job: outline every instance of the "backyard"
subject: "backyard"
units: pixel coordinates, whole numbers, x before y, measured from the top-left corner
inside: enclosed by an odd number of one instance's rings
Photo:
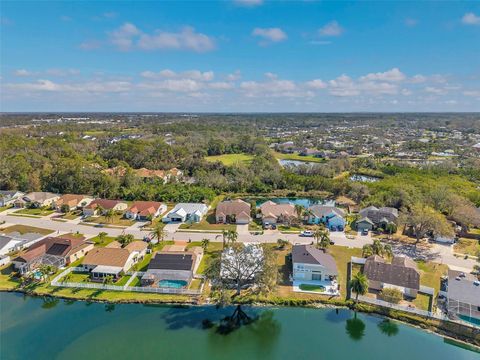
[[[460,238],[454,246],[454,251],[458,253],[470,255],[475,256],[479,256],[480,250],[480,244],[479,240],[463,238]]]

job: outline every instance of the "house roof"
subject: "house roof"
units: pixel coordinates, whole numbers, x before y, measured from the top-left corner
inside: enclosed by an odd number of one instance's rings
[[[313,205],[308,208],[316,217],[321,218],[331,214],[332,213],[340,217],[344,217],[345,216],[345,212],[341,209],[334,206],[328,205]]]
[[[7,246],[11,241],[14,241],[14,239],[8,236],[6,236],[0,235],[0,250]]]
[[[167,215],[175,214],[175,213],[181,216],[184,216],[188,214],[193,214],[197,212],[198,210],[200,214],[201,214],[205,213],[208,209],[208,208],[205,204],[201,203],[178,203]]]
[[[125,250],[126,249],[131,252],[137,251],[140,252],[144,251],[148,248],[148,244],[146,242],[140,241],[134,241],[125,246]]]
[[[57,207],[58,206],[67,205],[70,207],[76,207],[80,203],[87,197],[86,195],[72,194],[64,194],[66,195],[62,195],[56,202]]]
[[[154,215],[159,209],[162,205],[162,203],[153,201],[136,201],[128,208],[127,212],[128,211],[139,214],[142,216]]]
[[[216,212],[217,216],[221,215],[225,216],[229,216],[234,215],[238,217],[240,215],[243,217],[250,217],[250,213],[251,205],[248,203],[240,199],[233,200],[229,200],[220,202],[217,206]]]
[[[44,201],[59,197],[59,195],[57,194],[52,193],[48,192],[31,192],[25,195],[25,196],[29,201],[36,202],[44,202]]]
[[[292,249],[292,263],[299,263],[317,265],[321,265],[327,268],[332,272],[338,273],[336,264],[335,260],[331,255],[324,251],[318,249],[311,245],[294,245]]]
[[[104,209],[112,209],[119,204],[124,203],[123,201],[118,200],[100,199],[96,199],[89,204],[84,208],[89,209],[95,209],[99,206]]]
[[[156,269],[159,270],[192,270],[194,264],[195,256],[193,253],[183,252],[159,252],[152,258],[148,267],[148,270]]]
[[[373,221],[371,220],[367,217],[365,217],[361,218],[361,219],[357,221],[357,223],[366,222],[372,225],[374,225]]]
[[[18,261],[28,262],[46,254],[55,256],[64,257],[68,256],[91,244],[92,243],[87,242],[82,238],[75,238],[47,237],[30,246],[26,252],[17,257]]]
[[[272,201],[268,201],[264,203],[260,206],[260,208],[261,212],[264,217],[270,217],[277,218],[282,215],[285,216],[295,216],[295,209],[294,205],[290,204],[279,204],[275,203]]]
[[[480,285],[475,285],[474,282],[479,280],[474,275],[460,272],[461,271],[448,270],[448,289],[447,293],[449,299],[455,300],[475,306],[480,306]]]
[[[99,265],[119,267],[124,267],[130,255],[130,251],[124,248],[119,248],[106,247],[102,248],[95,248],[87,253],[85,257],[82,262],[82,264],[93,265]]]
[[[411,260],[404,257],[394,257],[391,264],[385,262],[383,258],[375,255],[367,258],[364,268],[364,273],[369,280],[382,282],[383,283],[399,286],[412,289],[419,289],[420,285],[420,275],[416,267],[416,264]]]

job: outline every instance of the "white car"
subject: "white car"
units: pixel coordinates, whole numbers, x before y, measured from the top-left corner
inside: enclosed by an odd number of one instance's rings
[[[300,236],[305,237],[313,237],[314,233],[313,231],[305,230],[306,231],[302,231],[300,234]]]

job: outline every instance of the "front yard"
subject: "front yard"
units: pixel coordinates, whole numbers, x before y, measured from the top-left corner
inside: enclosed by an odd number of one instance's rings
[[[460,238],[456,244],[454,246],[454,251],[458,253],[470,255],[475,256],[479,256],[480,252],[480,241],[474,239]]]
[[[115,240],[115,239],[116,238],[107,236],[101,237],[97,235],[97,236],[94,237],[89,239],[89,241],[93,241],[94,242],[96,246],[103,247],[104,247],[110,243],[111,242]]]
[[[88,222],[92,223],[101,224],[111,225],[122,226],[128,227],[136,223],[132,220],[124,218],[122,214],[115,214],[112,218],[108,218],[108,219],[104,216],[94,216],[84,219],[84,222]]]
[[[46,216],[51,214],[54,213],[54,210],[42,208],[25,208],[16,211],[12,214],[28,215],[35,216]]]
[[[0,232],[7,234],[14,233],[12,232],[17,232],[21,234],[32,233],[37,233],[43,235],[47,235],[55,232],[52,230],[24,225],[13,225],[6,228],[0,228]]]

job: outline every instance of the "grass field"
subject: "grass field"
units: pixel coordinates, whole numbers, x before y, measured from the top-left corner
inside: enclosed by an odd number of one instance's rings
[[[0,207],[0,213],[10,208],[12,206],[8,205],[10,206],[6,206]]]
[[[115,238],[113,237],[106,236],[102,239],[101,240],[99,236],[96,236],[88,240],[91,241],[95,242],[95,245],[100,247],[104,247],[110,243],[111,242],[115,240]]]
[[[205,271],[208,264],[210,258],[216,254],[219,254],[222,250],[223,244],[220,242],[210,242],[203,256],[199,266],[197,270],[197,274],[203,274]],[[200,246],[201,248],[201,242],[192,242],[187,245],[187,249]]]
[[[458,253],[466,254],[474,256],[478,256],[480,252],[480,243],[478,240],[472,239],[460,238],[456,244],[454,246],[454,251]]]
[[[326,160],[322,158],[318,158],[313,156],[302,156],[298,154],[286,154],[277,152],[273,152],[273,154],[277,159],[286,160],[292,160],[308,162],[314,162],[319,163],[326,162]]]
[[[247,163],[252,161],[254,157],[253,155],[243,154],[226,154],[222,155],[210,156],[205,157],[205,160],[209,162],[216,162],[218,161],[222,163],[226,166],[228,166],[232,165],[236,163],[247,162]]]
[[[358,248],[350,248],[342,246],[332,245],[328,247],[328,251],[334,258],[336,262],[338,272],[338,276],[337,280],[340,287],[340,291],[342,299],[346,298],[347,275],[347,265],[350,261],[352,256],[361,257],[362,250]]]
[[[121,215],[116,214],[110,219],[106,219],[105,216],[91,217],[86,218],[84,221],[99,224],[104,224],[111,225],[124,226],[128,227],[134,224],[134,221],[125,218]]]
[[[19,232],[20,234],[31,233],[38,233],[43,235],[47,235],[53,233],[53,230],[24,225],[15,225],[5,228],[0,228],[0,232],[7,234],[14,232]]]
[[[420,271],[420,281],[421,285],[427,286],[435,289],[435,294],[439,294],[438,293],[440,286],[440,280],[441,276],[447,273],[448,269],[447,265],[428,262],[418,261],[417,264],[418,268]],[[420,294],[413,302],[416,307],[426,310],[428,309],[429,296],[423,295]]]
[[[27,208],[25,208],[14,212],[14,214],[28,215],[41,216],[46,216],[51,214],[55,211],[53,210],[49,210],[41,208],[35,208],[31,209]]]

